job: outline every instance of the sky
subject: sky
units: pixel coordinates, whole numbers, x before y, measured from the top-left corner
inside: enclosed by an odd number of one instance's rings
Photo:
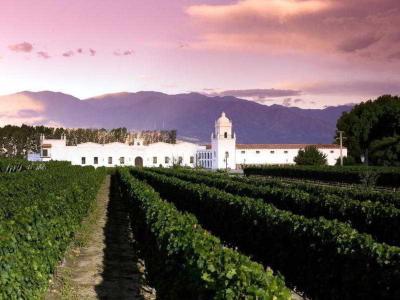
[[[173,94],[191,92],[198,92],[211,95],[233,95],[267,105],[275,104],[315,108],[365,101],[383,94],[400,94],[400,0],[142,0],[0,0],[0,96],[25,90],[36,91],[47,90],[64,92],[82,99],[113,92],[151,90]]]

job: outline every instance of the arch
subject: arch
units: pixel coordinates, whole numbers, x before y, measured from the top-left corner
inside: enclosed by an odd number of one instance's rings
[[[139,156],[137,157],[136,157],[134,162],[136,167],[143,167],[143,158]]]

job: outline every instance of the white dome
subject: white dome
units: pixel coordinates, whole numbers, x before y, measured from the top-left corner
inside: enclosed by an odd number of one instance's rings
[[[230,125],[231,123],[231,122],[226,116],[224,112],[222,112],[221,116],[217,119],[216,124],[218,125],[227,126],[225,125]]]

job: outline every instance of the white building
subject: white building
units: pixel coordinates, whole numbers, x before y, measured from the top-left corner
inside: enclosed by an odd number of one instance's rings
[[[223,112],[221,116],[215,123],[215,131],[211,136],[211,144],[205,146],[187,142],[180,142],[173,144],[160,142],[143,146],[143,141],[139,139],[135,140],[133,145],[118,143],[101,144],[91,143],[85,143],[67,147],[65,135],[58,139],[46,139],[43,135],[41,139],[41,145],[40,160],[45,161],[53,160],[62,161],[69,161],[74,165],[109,166],[121,166],[170,167],[174,165],[179,165],[193,167],[197,166],[210,169],[236,169],[246,165],[281,164],[294,164],[294,160],[300,149],[304,149],[308,144],[236,144],[236,136],[233,130],[232,123]],[[334,165],[340,156],[340,146],[332,144],[315,146],[327,156],[328,165]],[[347,148],[342,149],[343,156],[347,156]]]

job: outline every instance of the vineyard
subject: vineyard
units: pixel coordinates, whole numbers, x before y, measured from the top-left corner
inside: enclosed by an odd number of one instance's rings
[[[308,299],[400,299],[400,195],[390,190],[378,190],[360,186],[342,186],[314,183],[315,178],[326,180],[338,178],[338,169],[331,175],[326,169],[266,168],[245,169],[246,176],[241,176],[180,168],[119,168],[110,172],[115,198],[126,216],[129,229],[136,242],[130,250],[142,259],[145,266],[145,280],[156,292],[158,299],[289,299],[300,296]],[[1,213],[0,220],[0,299],[41,299],[47,290],[49,282],[86,215],[90,213],[98,192],[107,175],[105,169],[81,168],[62,163],[49,163],[43,168],[26,168],[19,172],[0,174]],[[396,168],[374,170],[381,184],[392,188],[398,184],[399,172]],[[356,174],[360,169],[345,169],[344,183],[361,184]],[[112,218],[112,211],[107,211],[108,218]],[[122,242],[113,239],[112,243]]]

